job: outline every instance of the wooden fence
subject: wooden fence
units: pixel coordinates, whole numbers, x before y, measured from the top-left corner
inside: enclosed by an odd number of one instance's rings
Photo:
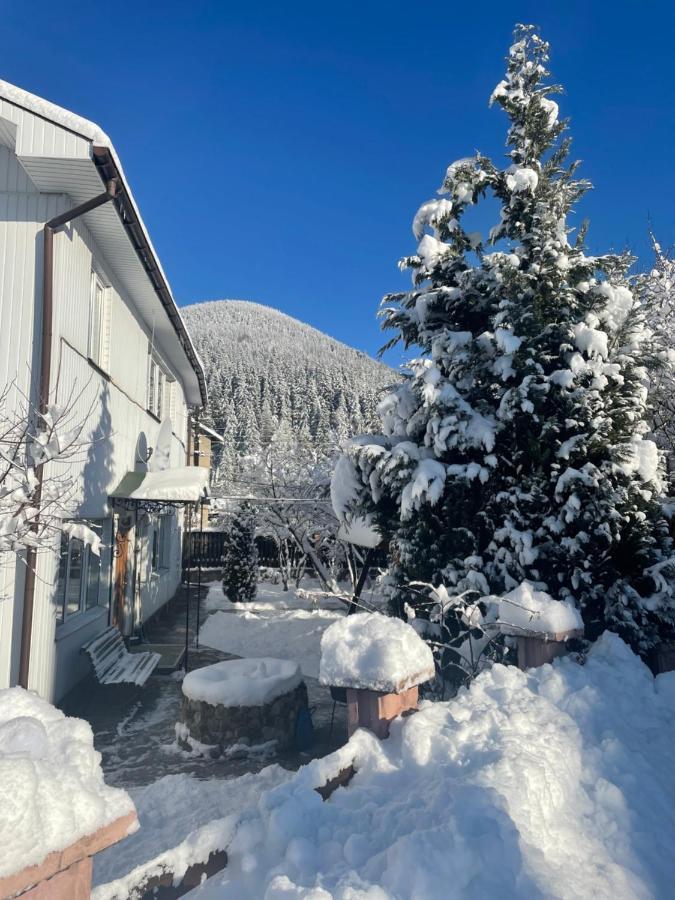
[[[201,561],[202,568],[210,568],[219,567],[222,563],[225,533],[221,531],[193,531],[184,535],[183,554],[183,569],[187,568],[189,562],[190,567],[196,568]],[[277,551],[274,543],[270,538],[257,537],[256,542],[258,550],[260,566],[274,566],[278,565]]]

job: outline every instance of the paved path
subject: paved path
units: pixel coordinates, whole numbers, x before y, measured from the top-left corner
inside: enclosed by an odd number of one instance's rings
[[[346,731],[345,707],[337,706],[332,738],[328,730],[333,706],[328,691],[311,678],[305,678],[316,738],[310,753],[289,752],[272,756],[213,760],[190,756],[176,747],[174,726],[179,719],[181,689],[180,678],[174,675],[152,675],[143,688],[116,685],[100,686],[91,678],[82,682],[59,704],[67,714],[87,719],[93,727],[96,748],[101,752],[106,781],[113,785],[128,787],[148,784],[167,774],[192,773],[200,778],[218,777],[228,778],[248,772],[255,772],[274,761],[289,769],[296,769],[313,757],[326,755],[344,742]],[[150,643],[185,644],[186,589],[182,588],[173,600],[145,626],[145,638]],[[228,654],[208,648],[195,648],[197,590],[192,587],[191,620],[188,637],[190,670],[232,657]],[[207,585],[202,588],[200,617],[202,624],[207,616],[203,603]]]

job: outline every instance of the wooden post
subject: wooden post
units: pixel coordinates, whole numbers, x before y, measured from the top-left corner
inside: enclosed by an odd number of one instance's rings
[[[675,670],[675,644],[662,644],[657,647],[653,654],[653,664],[652,669],[655,675]]]

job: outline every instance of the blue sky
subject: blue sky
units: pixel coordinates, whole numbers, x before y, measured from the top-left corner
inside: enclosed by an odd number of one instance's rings
[[[567,91],[560,102],[563,115],[572,117],[573,151],[585,161],[581,172],[596,185],[581,206],[578,219],[591,218],[590,247],[593,252],[628,247],[649,263],[648,218],[664,246],[675,242],[674,68],[675,4],[664,2],[481,3],[425,2],[298,3],[160,2],[8,2],[1,0],[0,76],[97,122],[112,136],[179,304],[226,297],[256,300],[276,307],[372,354],[383,343],[375,315],[381,295],[409,283],[397,272],[397,259],[415,249],[409,225],[418,206],[434,194],[448,163],[477,149],[500,159],[507,125],[503,112],[487,107],[488,96],[501,76],[514,22],[537,22],[552,45],[552,71]]]

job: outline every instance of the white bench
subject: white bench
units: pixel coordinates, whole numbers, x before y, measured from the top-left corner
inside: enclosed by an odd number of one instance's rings
[[[128,653],[121,634],[116,627],[112,626],[81,648],[89,657],[99,684],[116,684],[125,683],[143,686],[160,661],[161,655],[155,652]]]

